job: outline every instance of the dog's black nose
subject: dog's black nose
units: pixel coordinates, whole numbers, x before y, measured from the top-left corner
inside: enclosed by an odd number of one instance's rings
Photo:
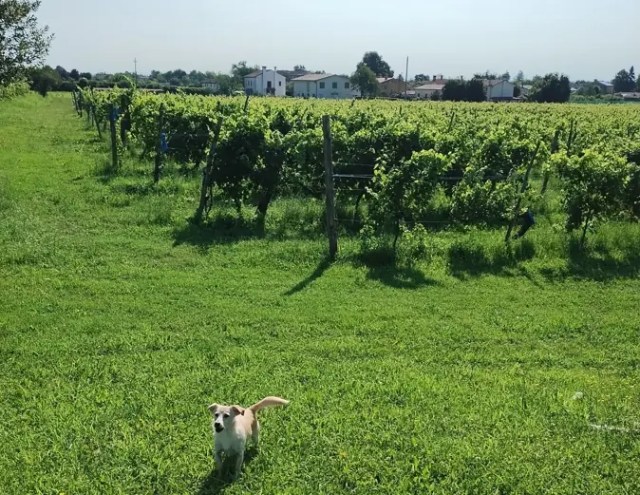
[[[215,424],[215,430],[216,432],[220,432],[224,429],[223,426],[219,425],[220,424]]]

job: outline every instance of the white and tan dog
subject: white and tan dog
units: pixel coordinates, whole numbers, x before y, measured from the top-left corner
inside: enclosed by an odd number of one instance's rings
[[[249,435],[253,439],[254,446],[258,444],[260,426],[257,419],[257,412],[266,407],[287,405],[290,401],[277,397],[269,396],[246,409],[236,405],[232,406],[213,404],[207,407],[213,416],[212,426],[214,431],[215,453],[215,459],[219,474],[222,472],[222,453],[226,456],[236,456],[235,477],[239,475],[244,459],[244,455]]]

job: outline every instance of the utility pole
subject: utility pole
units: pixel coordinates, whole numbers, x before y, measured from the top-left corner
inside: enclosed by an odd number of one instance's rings
[[[405,98],[408,98],[408,70],[409,62],[409,58],[407,55],[406,63],[405,82]]]
[[[135,79],[136,85],[138,81],[137,76],[137,58],[134,58],[134,73]]]

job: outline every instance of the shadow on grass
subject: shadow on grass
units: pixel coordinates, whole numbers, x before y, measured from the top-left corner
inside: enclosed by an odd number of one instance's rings
[[[185,225],[175,229],[173,233],[174,242],[172,246],[189,245],[194,246],[204,251],[215,245],[236,243],[243,240],[264,238],[264,228],[260,223],[255,220],[240,219],[233,217],[222,215],[217,215],[205,223],[199,224],[189,222]]]
[[[215,465],[209,474],[203,480],[197,495],[215,495],[224,493],[227,487],[232,486],[235,480],[232,477],[233,464],[232,459],[224,463],[222,475],[218,475]],[[250,449],[245,454],[243,466],[243,471],[254,458],[257,454],[257,449]],[[241,472],[240,476],[244,475]]]
[[[625,249],[616,256],[610,250],[607,246],[597,245],[590,248],[582,248],[577,240],[572,239],[569,244],[567,264],[565,268],[557,269],[543,268],[539,271],[547,280],[556,281],[568,277],[598,281],[608,281],[616,279],[634,279],[640,277],[640,249]]]
[[[535,247],[531,241],[523,240],[514,244],[493,246],[488,246],[468,240],[453,243],[448,251],[448,261],[449,271],[455,278],[464,279],[488,274],[497,275],[513,275],[513,269],[517,269],[520,262],[530,260],[535,256]]]
[[[322,276],[325,272],[331,265],[331,260],[329,256],[322,259],[314,271],[307,277],[293,287],[289,290],[284,293],[285,296],[291,296],[303,290],[313,282]]]
[[[413,267],[401,267],[392,265],[386,266],[368,266],[367,279],[377,281],[389,287],[400,289],[414,290],[429,286],[435,286],[440,285],[440,282],[427,277],[419,270]]]
[[[355,266],[364,266],[367,270],[366,279],[379,282],[386,286],[398,289],[402,289],[413,290],[428,286],[440,285],[440,283],[432,279],[425,276],[423,272],[412,266],[403,264],[399,261],[395,252],[391,247],[379,247],[376,249],[369,250],[356,256],[352,261]]]

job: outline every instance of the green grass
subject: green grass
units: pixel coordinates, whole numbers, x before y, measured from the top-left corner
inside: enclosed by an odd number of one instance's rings
[[[156,189],[149,186],[152,165],[128,159],[119,178],[105,172],[106,149],[73,113],[69,95],[30,96],[0,104],[0,494],[189,494],[238,493],[637,494],[640,486],[640,396],[638,388],[640,361],[640,293],[637,226],[607,225],[590,237],[588,253],[578,253],[567,235],[542,221],[511,254],[502,247],[501,231],[439,232],[421,241],[422,260],[393,267],[362,263],[357,240],[344,240],[338,263],[324,261],[325,243],[319,234],[318,204],[279,201],[269,215],[265,233],[257,233],[249,221],[239,226],[222,212],[208,229],[193,228],[185,220],[196,208],[197,178],[185,179],[171,171]],[[214,477],[209,402],[250,404],[267,395],[279,395],[292,401],[288,408],[263,411],[261,451],[250,457],[239,480],[232,483]],[[625,427],[629,432],[593,429],[588,423]]]

